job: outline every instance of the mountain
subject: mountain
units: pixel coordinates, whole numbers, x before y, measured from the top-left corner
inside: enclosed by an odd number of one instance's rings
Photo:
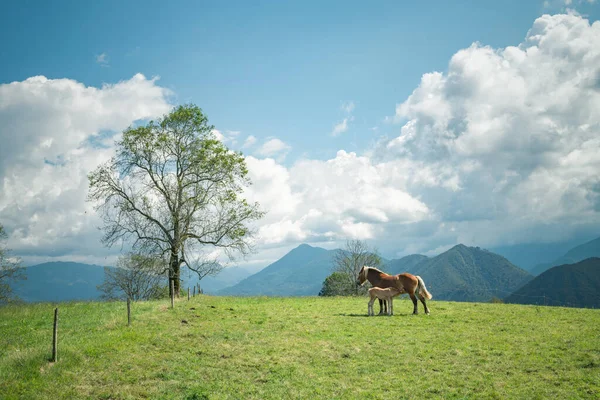
[[[413,273],[415,271],[415,267],[422,262],[428,259],[428,257],[423,255],[418,254],[414,254],[403,257],[399,259],[393,259],[388,262],[384,265],[382,269],[389,274],[394,275],[399,274],[405,272]]]
[[[413,274],[421,276],[435,299],[462,301],[488,301],[493,297],[501,298],[517,289],[532,279],[531,275],[522,269],[512,264],[505,258],[499,255],[477,247],[468,247],[460,244],[435,257],[425,259],[413,267]]]
[[[73,262],[49,262],[25,268],[27,279],[16,283],[13,287],[14,293],[26,302],[52,302],[76,300],[98,300],[101,294],[95,287],[104,281],[104,267]]]
[[[99,300],[102,293],[95,288],[104,281],[104,267],[100,266],[73,262],[49,262],[26,268],[27,280],[19,281],[13,285],[13,290],[18,297],[27,302],[53,302],[79,300]],[[224,269],[216,277],[205,277],[200,284],[205,293],[214,293],[219,290],[237,283],[252,273],[240,267],[229,267]],[[192,287],[199,281],[194,275],[182,273],[182,288]]]
[[[534,275],[539,275],[554,266],[569,264],[573,264],[591,257],[600,257],[600,237],[575,247],[568,251],[561,257],[550,263],[542,263],[535,266],[530,272]]]
[[[581,239],[576,239],[563,242],[545,243],[527,243],[487,248],[491,251],[504,257],[514,264],[531,273],[533,268],[542,263],[550,263],[564,254],[571,248],[582,243]]]
[[[508,303],[531,304],[539,304],[561,306],[586,307],[600,307],[600,258],[595,257],[586,259],[574,264],[568,264],[554,267],[542,273],[505,299]]]
[[[216,292],[221,295],[242,295],[246,296],[257,295],[282,296],[306,296],[317,295],[325,279],[332,271],[332,260],[335,250],[329,250],[304,244],[302,244],[289,252],[280,259],[253,275],[232,286]]]

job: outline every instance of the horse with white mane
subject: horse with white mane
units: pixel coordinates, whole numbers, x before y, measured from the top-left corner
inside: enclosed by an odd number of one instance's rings
[[[370,298],[368,305],[368,316],[374,316],[373,305],[375,299],[383,300],[388,302],[387,315],[393,315],[393,297],[394,297],[400,294],[400,292],[397,288],[393,287],[383,288],[375,287],[371,287],[368,291]]]
[[[368,280],[373,287],[387,288],[390,287],[397,288],[401,293],[408,293],[413,302],[414,308],[413,314],[418,314],[418,308],[417,295],[424,307],[426,314],[431,314],[424,299],[431,299],[432,295],[428,291],[422,278],[408,273],[404,273],[393,276],[385,273],[373,267],[363,266],[358,275],[357,284],[362,285]]]

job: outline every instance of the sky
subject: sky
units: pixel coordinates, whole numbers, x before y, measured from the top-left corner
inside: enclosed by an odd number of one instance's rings
[[[238,263],[249,268],[262,268],[303,242],[331,249],[342,246],[347,239],[363,239],[388,259],[414,253],[435,255],[459,243],[489,248],[529,243],[551,243],[600,236],[600,4],[589,0],[499,1],[343,1],[214,1],[128,1],[78,2],[4,1],[0,5],[0,220],[9,235],[9,247],[28,265],[57,259],[111,265],[122,249],[101,246],[100,220],[87,200],[87,174],[114,154],[114,142],[126,127],[165,115],[175,105],[194,102],[206,113],[218,137],[230,148],[244,152],[253,183],[244,196],[260,203],[268,215],[256,224],[256,253]]]

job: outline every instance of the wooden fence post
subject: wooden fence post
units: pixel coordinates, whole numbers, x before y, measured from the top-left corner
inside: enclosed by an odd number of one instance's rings
[[[127,325],[130,326],[131,324],[131,311],[130,304],[131,302],[129,296],[127,299]]]
[[[52,356],[51,361],[56,363],[57,359],[57,337],[58,317],[58,308],[55,308],[54,313],[53,335],[53,337]]]
[[[197,296],[196,295],[196,286],[194,286],[193,289],[193,297]]]
[[[174,299],[175,295],[174,290],[174,280],[172,280],[170,281],[171,289],[171,308],[174,308]]]
[[[187,298],[189,302],[190,299],[190,289],[188,286],[187,291]]]

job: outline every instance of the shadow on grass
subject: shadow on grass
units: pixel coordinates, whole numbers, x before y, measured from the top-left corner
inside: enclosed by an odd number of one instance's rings
[[[341,314],[336,314],[336,316],[349,317],[361,317],[368,318],[370,317],[366,314],[351,314],[339,313]],[[392,318],[397,317],[405,317],[412,316],[412,314],[395,314],[391,316]],[[375,317],[391,317],[386,314],[376,314]]]

